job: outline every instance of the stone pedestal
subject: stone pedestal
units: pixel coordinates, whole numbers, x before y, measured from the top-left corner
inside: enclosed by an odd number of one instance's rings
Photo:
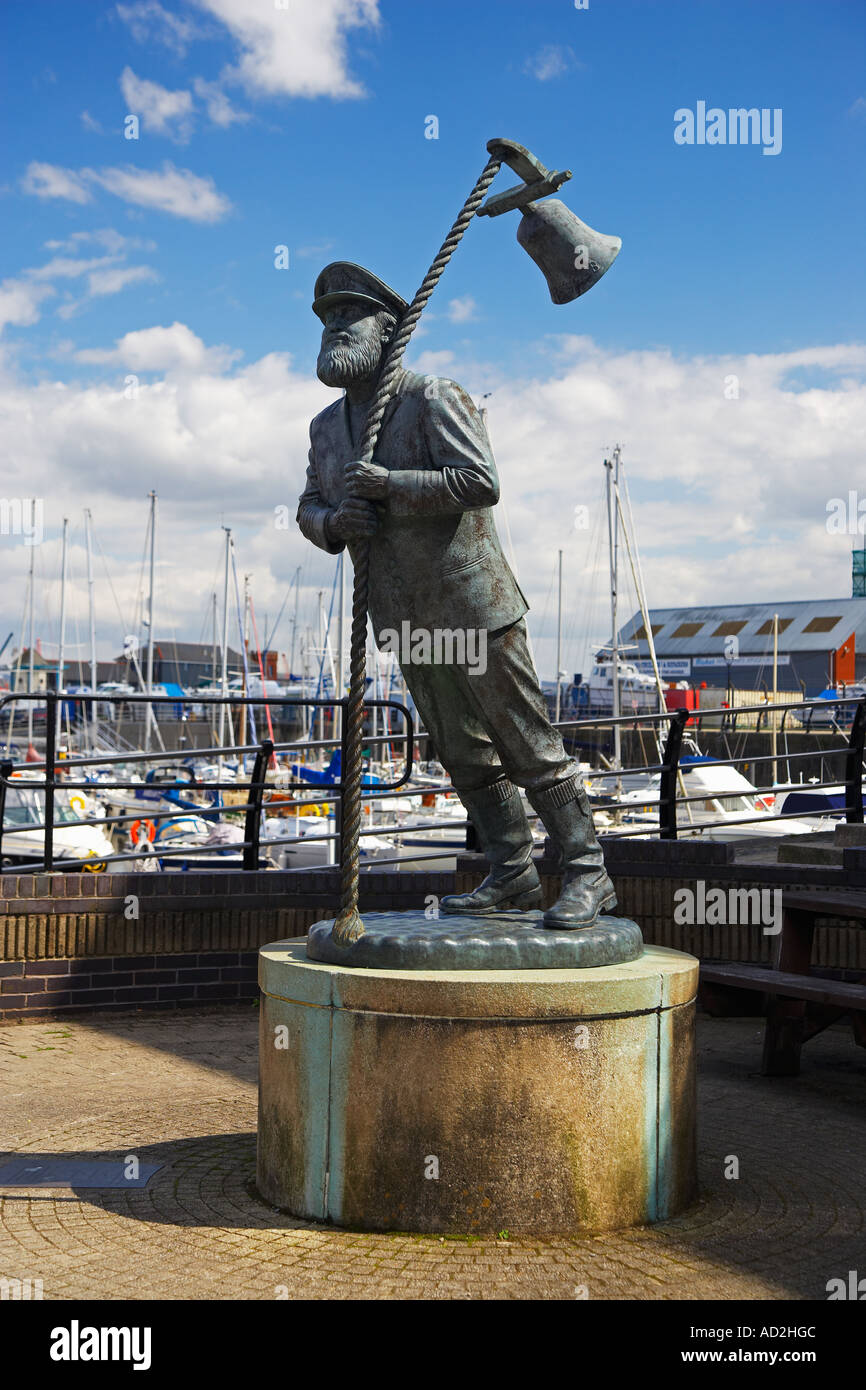
[[[310,961],[302,941],[269,944],[260,951],[261,1021],[257,1183],[269,1202],[304,1218],[364,1229],[429,1232],[538,1234],[601,1231],[661,1220],[681,1211],[695,1196],[694,1010],[698,976],[697,959],[668,949],[648,946],[637,961],[585,969],[475,970],[363,969]]]

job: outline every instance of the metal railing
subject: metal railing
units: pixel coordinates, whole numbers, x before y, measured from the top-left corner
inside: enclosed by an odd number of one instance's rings
[[[749,732],[760,733],[760,715],[781,712],[780,734],[784,731],[788,714],[813,707],[826,707],[827,701],[817,699],[769,707],[764,703],[730,709],[693,710],[683,709],[652,714],[632,714],[615,720],[608,716],[561,721],[555,726],[561,730],[573,728],[609,728],[653,729],[669,724],[660,763],[593,772],[593,782],[660,773],[658,796],[648,793],[640,797],[640,804],[658,806],[660,839],[676,840],[682,827],[677,815],[677,807],[738,796],[737,791],[705,791],[691,796],[676,790],[683,771],[682,758],[687,725],[694,725],[699,735],[702,723],[738,714],[759,716],[757,728]],[[818,779],[791,786],[788,790],[819,791],[844,787],[844,816],[847,823],[863,824],[863,763],[866,734],[866,695],[833,701],[834,706],[853,705],[850,730],[844,747],[822,751],[822,758],[838,756],[844,760],[842,775],[832,780]],[[813,749],[798,752],[786,752],[701,760],[700,767],[729,767],[738,762],[787,764],[816,757]],[[604,800],[605,811],[635,811],[635,801]],[[736,816],[737,824],[766,823],[767,811],[751,817]],[[700,830],[715,829],[731,822],[723,818],[700,822]],[[755,799],[777,794],[777,787],[755,787]],[[616,830],[618,837],[647,835],[646,826],[633,830]],[[776,820],[797,819],[803,812],[773,813]],[[810,733],[809,725],[804,722],[802,733]]]
[[[17,763],[7,757],[0,761],[0,859],[2,863],[4,835],[12,828],[6,824],[6,804],[9,787],[31,789],[44,797],[44,820],[22,824],[22,831],[44,831],[41,863],[25,865],[29,871],[51,871],[56,868],[54,848],[56,791],[69,792],[143,791],[148,788],[157,793],[192,791],[218,792],[247,790],[247,802],[220,809],[244,813],[244,839],[225,846],[209,845],[159,848],[159,859],[243,852],[243,870],[259,868],[262,848],[261,826],[266,792],[311,788],[303,779],[267,782],[266,772],[276,754],[341,748],[341,773],[346,764],[344,716],[340,738],[281,742],[266,738],[255,745],[237,745],[113,754],[96,754],[57,758],[57,703],[85,703],[113,701],[178,705],[178,696],[81,694],[71,695],[43,692],[9,694],[0,700],[0,714],[10,702],[30,699],[47,701],[44,759]],[[88,768],[135,764],[177,763],[179,757],[214,758],[251,755],[255,757],[250,777],[226,781],[173,780],[149,784],[136,780],[72,780],[70,775]],[[365,708],[394,710],[404,718],[405,728],[401,734],[372,735],[364,741],[369,747],[405,742],[404,767],[399,779],[376,787],[376,796],[393,795],[410,780],[414,765],[414,725],[411,713],[401,702],[393,700],[368,700]],[[188,703],[233,707],[298,706],[344,711],[346,701],[323,698],[233,696],[196,697]],[[342,779],[326,786],[326,794],[291,802],[293,811],[334,801],[336,810],[336,833],[315,838],[336,843],[339,860],[339,819],[344,789]],[[148,804],[143,798],[140,810],[82,819],[82,824],[119,826],[146,818]],[[104,863],[143,859],[141,848],[106,855]],[[62,858],[62,869],[93,868],[93,860]],[[267,839],[268,847],[300,843],[302,836],[286,836]],[[209,814],[208,808],[178,807],[176,815]],[[37,782],[14,780],[21,772],[45,774]]]
[[[41,861],[21,866],[32,872],[93,867],[93,860],[57,858],[54,845],[56,791],[101,793],[105,791],[202,792],[246,791],[247,801],[233,806],[177,807],[175,817],[244,813],[244,839],[224,845],[167,846],[155,852],[160,860],[241,853],[243,870],[260,868],[263,849],[300,844],[303,835],[262,838],[262,816],[274,791],[306,792],[315,786],[303,779],[268,781],[268,768],[279,754],[341,749],[340,780],[322,786],[322,793],[285,803],[293,811],[334,803],[334,831],[316,835],[315,841],[334,845],[334,863],[341,863],[341,816],[344,791],[346,700],[285,696],[194,696],[179,702],[177,695],[60,694],[43,691],[0,697],[0,717],[10,702],[37,700],[46,702],[44,760],[17,763],[7,757],[0,761],[0,859],[2,863],[8,787],[26,787],[44,796],[44,821],[28,823],[21,829],[44,832]],[[255,744],[108,754],[98,753],[57,758],[57,705],[66,704],[110,703],[301,707],[341,712],[340,737],[282,742],[267,737]],[[673,841],[689,826],[678,818],[678,809],[738,793],[728,791],[686,794],[683,781],[683,748],[687,727],[738,714],[767,713],[765,703],[737,709],[686,710],[571,719],[557,722],[558,730],[650,729],[660,745],[665,738],[659,762],[593,771],[592,782],[659,775],[657,794],[649,784],[639,798],[640,806],[657,807],[658,826],[615,824],[608,832],[621,838],[654,836]],[[243,758],[254,757],[251,776],[230,781],[173,781],[148,784],[137,780],[70,780],[76,771],[121,765],[177,763],[179,758]],[[843,759],[841,777],[792,785],[811,792],[844,787],[844,818],[850,823],[863,823],[863,761],[866,738],[866,696],[834,702],[855,707],[846,743],[840,748],[822,751],[822,757]],[[402,733],[371,734],[364,742],[370,748],[404,742],[403,770],[399,779],[363,790],[365,803],[452,790],[448,781],[407,788],[414,768],[415,729],[409,708],[397,700],[369,700],[366,709],[396,710],[406,723]],[[477,848],[471,823],[458,818],[439,820],[432,816],[419,825],[365,826],[363,838],[400,835],[401,839],[441,829],[466,829],[465,848]],[[747,761],[751,765],[786,762],[815,757],[814,751],[790,752],[701,760],[701,768],[720,767]],[[82,818],[82,824],[119,827],[146,818],[147,800],[133,812]],[[827,703],[818,700],[772,706],[784,729],[787,715]],[[802,812],[761,812],[752,817],[736,815],[737,824],[766,823],[770,813],[774,820],[795,819]],[[605,798],[602,809],[626,817],[637,812],[638,802]],[[411,856],[412,862],[452,858],[462,847],[456,844],[446,849]],[[142,848],[106,854],[105,862],[142,861]],[[377,869],[405,862],[407,855],[370,860],[369,867]],[[16,772],[45,773],[36,783],[15,781]],[[723,817],[698,823],[701,831],[729,824]],[[776,787],[755,788],[755,800],[775,792]]]

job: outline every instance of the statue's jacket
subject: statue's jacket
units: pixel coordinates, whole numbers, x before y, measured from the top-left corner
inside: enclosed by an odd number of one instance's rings
[[[388,498],[371,544],[369,609],[375,637],[409,619],[416,629],[485,629],[491,633],[515,623],[529,607],[502,552],[492,510],[499,497],[499,479],[483,420],[466,392],[455,382],[403,372],[384,414],[374,461],[390,471]],[[350,431],[346,396],[321,412],[311,423],[306,487],[300,499],[297,519],[304,536],[333,555],[345,548],[327,539],[324,519],[345,497],[344,468],[358,456]],[[349,546],[354,561],[354,541]]]

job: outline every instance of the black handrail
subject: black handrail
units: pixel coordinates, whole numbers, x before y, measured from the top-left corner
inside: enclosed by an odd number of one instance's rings
[[[263,792],[265,784],[264,775],[268,764],[273,754],[273,742],[265,738],[257,751],[249,789],[249,796],[245,821],[243,864],[244,871],[258,868],[260,830]]]
[[[268,764],[277,752],[340,746],[341,780],[320,789],[327,795],[316,797],[314,784],[292,781],[285,784],[293,789],[308,787],[313,796],[292,804],[299,808],[333,799],[335,811],[335,832],[322,837],[336,844],[336,863],[342,859],[341,815],[345,786],[341,771],[347,763],[345,743],[345,700],[328,697],[210,695],[179,700],[175,695],[123,694],[64,694],[53,690],[0,695],[0,714],[11,702],[33,700],[46,702],[45,762],[17,764],[7,757],[0,764],[0,855],[8,784],[18,767],[44,771],[45,821],[26,828],[44,830],[44,864],[28,867],[50,871],[55,867],[54,814],[58,778],[57,753],[58,702],[107,703],[302,706],[343,710],[342,738],[277,742],[267,738],[255,745],[78,756],[62,760],[63,773],[79,768],[134,762],[166,763],[188,755],[219,757],[256,751],[251,777],[230,783],[174,781],[154,784],[162,793],[194,786],[213,790],[247,788],[247,801],[235,809],[246,812],[243,842],[230,846],[242,852],[244,870],[258,868],[262,844],[261,833]],[[658,796],[649,793],[641,800],[658,807],[658,834],[663,840],[678,838],[677,808],[707,797],[677,792],[686,727],[718,716],[731,717],[734,729],[737,715],[758,714],[761,722],[780,714],[783,733],[789,714],[827,707],[827,701],[817,700],[771,705],[764,703],[730,709],[660,711],[643,715],[606,716],[558,721],[555,727],[562,729],[669,724],[661,762],[633,768],[617,768],[593,774],[598,780],[620,778],[631,773],[660,773]],[[809,783],[814,790],[844,783],[846,821],[863,824],[863,761],[866,742],[866,696],[841,696],[833,705],[855,706],[846,747],[827,750],[827,756],[844,756],[844,778]],[[414,725],[410,711],[398,700],[370,700],[367,707],[395,709],[404,717],[405,727],[401,734],[372,735],[366,742],[370,746],[406,740],[403,775],[364,794],[364,800],[388,799],[408,783],[414,767]],[[61,786],[66,790],[138,788],[141,783],[70,781],[64,776]],[[182,849],[163,849],[164,857],[213,853],[213,846],[193,846]],[[125,823],[139,818],[140,813],[87,818],[89,824]],[[730,766],[743,758],[705,760],[702,766]],[[772,761],[773,754],[752,754],[748,760],[752,765]],[[633,803],[605,801],[606,809],[633,809]],[[269,845],[297,843],[298,836],[269,839]],[[111,861],[141,858],[134,852],[112,854]],[[815,755],[807,751],[784,755],[788,762]],[[617,830],[618,837],[647,834],[645,827],[633,831]],[[466,822],[466,848],[472,845],[472,822]],[[64,870],[87,862],[62,860]],[[737,819],[739,824],[765,819],[759,816]],[[779,820],[794,818],[797,813],[776,813]],[[448,857],[453,851],[444,851],[427,857]],[[389,826],[370,833],[394,833]],[[704,829],[724,822],[700,823]]]
[[[663,757],[664,769],[661,774],[660,783],[659,817],[660,839],[677,840],[677,777],[688,712],[680,709],[672,715]]]
[[[6,705],[21,700],[46,701],[45,760],[21,765],[33,771],[44,769],[45,777],[39,788],[45,795],[45,820],[27,826],[29,830],[43,829],[43,862],[29,868],[49,872],[54,868],[54,811],[57,782],[57,701],[70,698],[54,691],[11,693],[0,698],[0,715]],[[246,814],[244,838],[242,848],[244,870],[257,869],[261,847],[261,817],[266,786],[265,771],[276,748],[334,747],[335,740],[278,744],[266,738],[257,746],[252,776],[230,784],[206,783],[207,788],[247,788]],[[414,722],[410,710],[400,700],[365,700],[366,708],[393,709],[402,714],[405,724],[403,735],[372,736],[369,745],[405,740],[404,768],[399,779],[376,787],[377,794],[389,795],[409,782],[414,766]],[[342,709],[342,730],[345,730],[347,698],[330,698],[239,696],[233,695],[209,697],[200,704],[307,706]],[[136,761],[157,763],[178,758],[178,749],[63,760],[66,767],[82,767]],[[124,702],[181,704],[176,696],[83,694],[76,694],[72,699],[87,702],[119,703]],[[18,766],[8,759],[0,764],[0,864],[2,855],[7,785]],[[328,786],[329,797],[341,808],[345,790],[343,773],[346,763],[344,733],[341,742],[341,780]],[[89,824],[118,823],[140,819],[140,813],[88,819]],[[213,853],[212,846],[193,846],[181,851],[164,850],[162,855]],[[178,780],[156,784],[161,792],[187,789],[194,784]],[[227,752],[248,753],[254,745],[194,751],[200,755],[205,751],[224,756]],[[92,782],[63,782],[64,790],[92,789]],[[140,858],[140,853],[112,853],[112,861]],[[139,787],[141,783],[100,783],[104,788]],[[86,864],[86,860],[64,860],[64,869]],[[297,806],[318,804],[317,799],[301,802]],[[296,836],[277,842],[294,843]],[[307,786],[302,780],[291,786]]]
[[[850,824],[862,824],[864,820],[862,785],[862,770],[864,751],[864,742],[866,742],[866,699],[862,699],[857,707],[849,736],[849,742],[846,759],[845,780],[846,802],[846,821]]]

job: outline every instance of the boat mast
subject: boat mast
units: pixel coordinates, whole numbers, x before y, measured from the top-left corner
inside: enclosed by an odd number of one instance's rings
[[[59,639],[56,685],[57,696],[60,697],[63,686],[64,674],[66,605],[67,559],[68,533],[68,518],[64,517],[62,531],[61,575]],[[58,698],[56,708],[56,728],[58,744],[62,729],[62,716],[63,708],[62,699]]]
[[[250,576],[244,573],[243,596],[243,616],[241,621],[239,613],[243,662],[242,685],[242,695],[245,697],[249,695],[247,660],[248,646],[249,585]],[[248,708],[246,704],[242,704],[240,718],[241,724],[239,741],[241,745],[245,746],[247,741]]]
[[[35,499],[31,499],[31,539],[29,577],[29,641],[28,664],[28,695],[32,695],[34,678],[34,569],[35,547],[31,540],[35,535]],[[28,699],[27,705],[28,713],[28,748],[32,746],[33,730],[33,699]]]
[[[655,647],[652,626],[650,622],[642,571],[628,487],[623,466],[622,471],[623,483],[622,490],[615,488],[616,503],[619,509],[629,562],[636,591],[658,695],[659,699],[659,713],[665,714],[667,709],[662,680]],[[622,498],[624,492],[626,506],[624,509]]]
[[[326,655],[330,657],[330,646],[324,610],[323,595],[324,591],[319,589],[318,594],[319,616],[318,627],[319,643],[321,654],[319,666],[319,675],[316,694],[318,698],[323,695],[323,684],[324,668]],[[319,741],[324,740],[324,706],[320,706],[316,711],[316,736]],[[324,758],[324,750],[319,750],[323,756]]]
[[[557,623],[556,674],[555,722],[560,721],[561,709],[562,635],[562,570],[563,552],[560,548],[558,552],[558,598]]]
[[[217,682],[217,654],[218,648],[217,625],[217,595],[215,589],[212,593],[212,659],[211,694],[215,693]],[[216,717],[213,708],[211,708],[210,726],[212,739],[216,738]]]
[[[231,540],[231,529],[223,526],[225,534],[225,556],[223,610],[223,623],[221,657],[221,676],[220,693],[223,701],[220,705],[218,744],[224,746],[225,719],[228,710],[224,701],[228,691],[227,655],[228,649],[228,636],[229,564]]]
[[[293,673],[296,643],[297,624],[298,620],[299,586],[299,582],[301,566],[298,566],[295,573],[295,593],[294,610],[292,622],[292,630],[290,650],[289,673],[290,684]],[[305,689],[302,692],[305,696],[307,693]]]
[[[89,614],[90,642],[91,691],[95,697],[97,684],[97,670],[95,624],[94,587],[92,555],[92,537],[91,533],[92,519],[90,508],[84,509]],[[94,698],[91,702],[90,712],[91,740],[92,751],[96,749],[98,719],[98,703]]]
[[[775,613],[773,622],[773,713],[771,719],[772,755],[772,770],[773,786],[775,787],[778,779],[777,758],[777,729],[776,710],[778,691],[778,642],[779,620],[778,613]]]
[[[153,689],[154,625],[153,617],[154,597],[156,508],[157,497],[154,490],[149,495],[151,504],[150,521],[149,595],[148,600],[148,649],[146,687],[148,695],[152,695]],[[145,752],[150,749],[153,714],[152,705],[148,702],[146,709]]]
[[[613,488],[619,486],[620,446],[616,445],[613,451],[613,460],[604,459],[604,465],[607,471],[606,482],[609,539],[612,637],[611,651],[612,687],[612,717],[616,722],[620,716],[619,659],[617,628],[618,537],[618,512],[613,499]],[[614,768],[618,770],[622,767],[621,754],[621,731],[619,723],[614,722]],[[621,780],[617,778],[617,800],[621,794]]]

